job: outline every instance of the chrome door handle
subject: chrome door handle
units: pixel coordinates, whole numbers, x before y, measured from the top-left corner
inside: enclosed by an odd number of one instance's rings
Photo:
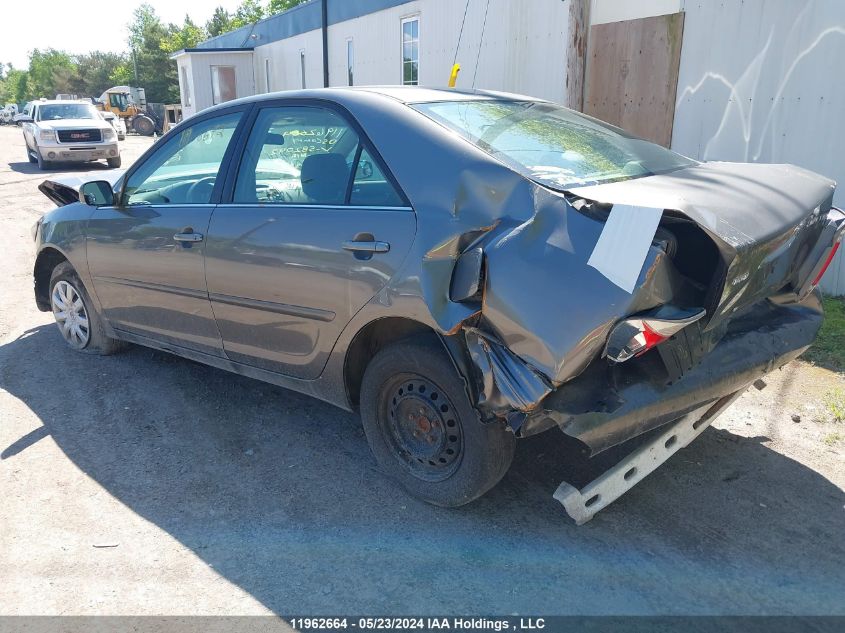
[[[202,233],[178,233],[173,236],[174,240],[178,242],[188,242],[192,243],[199,242],[203,241],[204,237]]]
[[[389,243],[382,241],[344,241],[342,244],[342,248],[347,251],[373,253],[387,253],[390,249]]]

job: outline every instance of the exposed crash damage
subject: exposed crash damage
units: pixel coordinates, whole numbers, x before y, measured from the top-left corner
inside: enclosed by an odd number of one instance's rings
[[[87,184],[80,200],[78,183],[47,181],[39,189],[62,206],[37,225],[36,297],[39,307],[65,315],[57,286],[78,295],[87,315],[103,320],[99,345],[109,350],[125,339],[310,394],[347,409],[360,409],[368,441],[381,467],[418,498],[447,507],[468,503],[498,483],[510,464],[515,439],[555,429],[578,441],[591,456],[639,437],[640,447],[581,491],[562,483],[555,496],[578,523],[587,520],[701,433],[749,384],[800,355],[813,341],[824,317],[816,288],[845,231],[845,213],[832,206],[834,182],[795,166],[698,163],[562,107],[516,95],[421,89],[370,88],[308,91],[249,99],[212,109],[174,129],[117,182]],[[306,151],[294,147],[301,136],[313,139]],[[182,164],[182,144],[198,166]],[[256,157],[273,156],[273,170]]]
[[[470,354],[479,375],[477,405],[490,415],[505,418],[516,435],[528,436],[556,426],[595,454],[675,420],[681,426],[712,418],[756,379],[796,358],[813,342],[823,318],[815,287],[845,231],[845,214],[831,206],[833,183],[796,167],[734,164],[702,164],[664,175],[618,183],[571,189],[561,198],[550,200],[546,191],[533,192],[541,202],[532,218],[472,249],[473,260],[484,254],[484,285],[480,311],[463,329]],[[631,293],[587,265],[593,246],[601,240],[602,226],[618,207],[637,221],[638,205],[647,205],[646,213],[656,205],[663,207],[659,225],[652,227],[643,257],[636,260],[636,283]],[[612,501],[607,493],[589,511],[567,491],[567,511],[581,522]],[[455,275],[465,276],[459,257]],[[624,479],[632,485],[644,475],[641,467],[639,477]]]

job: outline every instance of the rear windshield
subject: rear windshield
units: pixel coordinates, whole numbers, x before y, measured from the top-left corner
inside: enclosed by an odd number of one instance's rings
[[[523,101],[490,100],[486,101],[456,101],[414,104],[414,108],[450,129],[520,173],[551,188],[563,189],[592,184],[630,179],[669,172],[698,163],[655,144],[630,135],[618,128],[562,107],[547,103]]]

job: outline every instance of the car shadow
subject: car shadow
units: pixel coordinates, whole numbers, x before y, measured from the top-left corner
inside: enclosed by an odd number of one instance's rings
[[[31,163],[26,161],[8,163],[10,169],[15,172],[25,174],[37,174],[41,173],[46,174],[61,172],[84,172],[98,170],[111,170],[105,163],[98,162],[70,163],[65,163],[53,162],[48,169],[40,169],[36,163]]]
[[[843,613],[843,491],[820,474],[762,444],[767,438],[747,438],[713,428],[587,525],[575,527],[551,495],[563,477],[576,477],[587,462],[557,430],[520,442],[514,464],[502,483],[473,504],[453,510],[432,507],[408,497],[376,469],[357,417],[302,395],[137,346],[111,357],[86,356],[67,349],[53,326],[38,326],[0,347],[0,387],[27,405],[44,425],[0,448],[0,458],[13,466],[16,457],[49,435],[70,460],[120,502],[178,540],[223,576],[276,613]]]

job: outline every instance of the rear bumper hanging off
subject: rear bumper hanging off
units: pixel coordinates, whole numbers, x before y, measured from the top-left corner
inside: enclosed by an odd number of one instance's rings
[[[813,341],[822,323],[823,315],[818,293],[814,292],[799,303],[784,305],[763,302],[746,313],[733,319],[725,335],[699,363],[673,382],[669,381],[659,357],[653,352],[644,356],[636,366],[609,367],[602,363],[596,363],[579,377],[560,387],[543,400],[539,408],[529,415],[520,429],[520,435],[527,436],[558,426],[563,432],[585,444],[593,455],[716,402],[746,387],[757,379],[799,356]]]
[[[648,443],[638,448],[618,463],[580,490],[565,482],[560,483],[553,497],[563,505],[568,515],[579,525],[586,523],[598,512],[620,497],[666,461],[675,453],[688,445],[710,425],[713,420],[741,394],[742,390],[721,399],[716,403],[702,407],[684,416],[678,421],[670,425],[659,435]]]

